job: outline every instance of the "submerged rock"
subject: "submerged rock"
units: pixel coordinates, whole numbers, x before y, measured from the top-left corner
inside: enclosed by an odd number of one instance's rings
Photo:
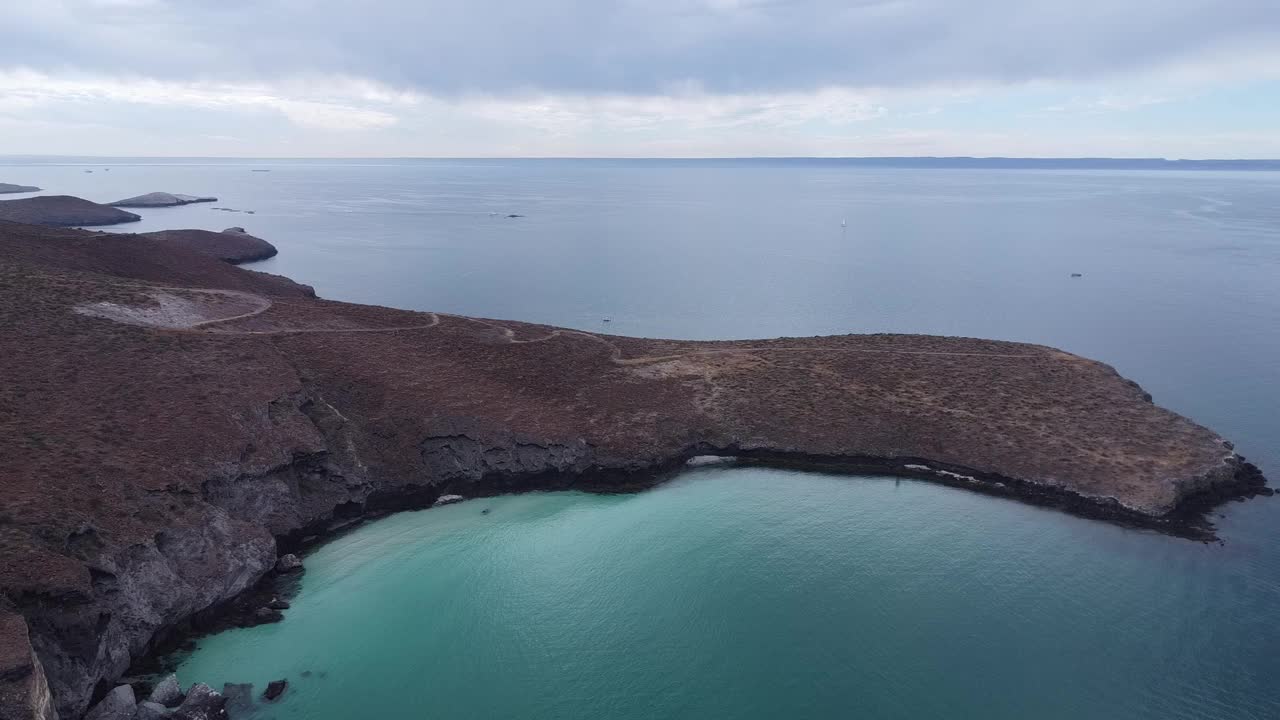
[[[136,698],[132,687],[128,685],[120,685],[112,690],[85,716],[85,720],[131,720],[137,709]]]
[[[288,686],[288,681],[284,679],[271,681],[263,694],[264,699],[271,701],[277,699],[284,693]]]
[[[169,207],[204,202],[215,202],[218,198],[159,192],[154,192],[117,201],[108,204],[115,207],[136,207],[140,208],[161,207]]]
[[[228,714],[233,717],[241,717],[247,715],[253,711],[256,705],[253,695],[253,685],[249,683],[224,683],[223,694],[226,698],[226,709]]]
[[[303,562],[294,554],[290,553],[282,556],[278,559],[275,568],[278,573],[288,573],[298,571],[304,569]]]
[[[170,674],[156,684],[148,697],[148,701],[168,707],[176,707],[183,701],[183,695],[179,681],[175,674]]]

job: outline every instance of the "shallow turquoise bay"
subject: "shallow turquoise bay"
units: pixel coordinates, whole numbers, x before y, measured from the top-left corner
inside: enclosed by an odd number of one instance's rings
[[[266,683],[282,676],[292,683],[283,701],[260,710],[261,718],[776,718],[780,717],[959,718],[1264,718],[1280,713],[1280,702],[1265,690],[1276,678],[1275,647],[1268,642],[1276,588],[1237,585],[1241,566],[1260,559],[1246,548],[1233,551],[1123,529],[946,487],[883,478],[837,477],[760,468],[713,468],[690,471],[666,485],[635,495],[544,493],[488,499],[399,515],[359,528],[310,555],[301,591],[283,623],[208,637],[177,672],[186,681]]]

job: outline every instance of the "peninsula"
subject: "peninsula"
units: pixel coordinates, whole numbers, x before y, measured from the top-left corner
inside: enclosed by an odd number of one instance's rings
[[[1213,431],[1154,404],[1141,388],[1101,363],[1048,347],[980,339],[910,335],[857,335],[720,342],[637,339],[522,323],[333,302],[286,278],[245,270],[161,234],[109,234],[0,222],[0,457],[5,457],[0,516],[0,717],[76,719],[164,635],[250,589],[300,542],[371,515],[431,504],[441,498],[572,487],[612,491],[645,488],[700,454],[803,467],[911,476],[1193,537],[1212,536],[1195,511],[1222,499],[1267,491],[1260,473]]]
[[[195,229],[169,230],[145,233],[145,237],[151,237],[186,246],[226,262],[237,264],[259,261],[275,256],[278,251],[271,243],[248,233],[241,227],[232,227],[219,232]]]
[[[41,188],[33,186],[29,186],[4,183],[0,183],[0,194],[10,194],[34,192],[39,192]]]
[[[0,219],[12,222],[49,226],[98,226],[140,221],[141,217],[136,214],[76,197],[62,195],[58,196],[41,196],[12,200],[0,201]]]
[[[218,197],[198,196],[160,192],[153,192],[142,195],[120,200],[109,204],[114,207],[149,208],[170,207],[196,203],[216,202]]]

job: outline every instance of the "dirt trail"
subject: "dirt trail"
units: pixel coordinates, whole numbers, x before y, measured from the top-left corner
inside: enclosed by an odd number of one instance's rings
[[[542,337],[527,339],[516,339],[516,331],[497,323],[463,316],[449,315],[455,318],[480,324],[500,331],[510,344],[526,344],[543,342],[569,335],[586,338],[610,348],[610,360],[615,364],[623,366],[643,365],[682,359],[694,356],[759,352],[793,352],[814,351],[812,346],[742,346],[730,348],[702,350],[693,350],[682,353],[624,358],[622,349],[606,338],[584,331],[557,329]],[[994,353],[868,349],[835,347],[822,349],[823,352],[842,352],[895,355],[916,355],[1023,359],[1045,357],[1037,353]]]
[[[155,286],[140,284],[136,286],[157,291],[170,291],[221,296],[248,302],[255,305],[254,309],[228,317],[205,319],[184,324],[180,326],[166,325],[166,329],[195,330],[225,335],[250,335],[259,336],[320,333],[375,333],[408,331],[430,329],[440,325],[442,316],[477,324],[496,330],[511,344],[528,344],[544,342],[567,336],[580,337],[602,345],[608,349],[610,362],[620,366],[636,366],[678,360],[690,357],[765,352],[802,352],[814,350],[809,346],[740,346],[720,349],[692,350],[687,352],[626,358],[622,349],[614,342],[590,332],[566,329],[556,329],[543,336],[529,339],[518,339],[515,330],[499,323],[459,315],[430,313],[431,321],[425,324],[364,328],[286,328],[267,330],[236,330],[216,328],[210,326],[257,317],[273,307],[273,302],[269,298],[244,291]],[[822,352],[842,352],[889,355],[913,355],[1027,359],[1045,357],[1038,353],[995,353],[873,349],[829,347]]]

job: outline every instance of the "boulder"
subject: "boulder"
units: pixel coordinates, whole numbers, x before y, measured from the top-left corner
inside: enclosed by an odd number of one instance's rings
[[[288,685],[288,681],[284,679],[271,681],[263,694],[265,700],[272,701],[280,697],[285,691]]]
[[[288,609],[292,606],[288,601],[278,598],[274,598],[265,606],[272,610],[283,610]]]
[[[127,685],[120,685],[112,690],[85,716],[85,720],[131,720],[138,709],[136,699],[132,686]]]
[[[466,498],[463,496],[455,494],[441,495],[434,503],[433,506],[440,506],[452,504],[464,501]]]
[[[0,220],[44,226],[99,226],[138,221],[142,218],[136,214],[76,197],[64,196],[42,196],[4,201],[0,201]]]
[[[302,561],[294,554],[290,553],[284,555],[279,558],[276,564],[276,571],[280,573],[286,573],[298,571],[304,569]]]
[[[134,720],[163,720],[172,716],[175,711],[159,703],[149,701],[145,701],[138,704]]]
[[[148,701],[172,708],[178,706],[183,701],[183,695],[180,684],[175,674],[169,674],[157,683],[148,697]]]
[[[225,706],[226,702],[226,697],[215,691],[208,684],[196,683],[188,692],[184,701],[170,717],[176,720],[210,720],[226,718]]]
[[[217,198],[158,192],[154,192],[113,202],[109,205],[116,207],[136,207],[141,208],[170,207],[202,202],[216,202]]]

